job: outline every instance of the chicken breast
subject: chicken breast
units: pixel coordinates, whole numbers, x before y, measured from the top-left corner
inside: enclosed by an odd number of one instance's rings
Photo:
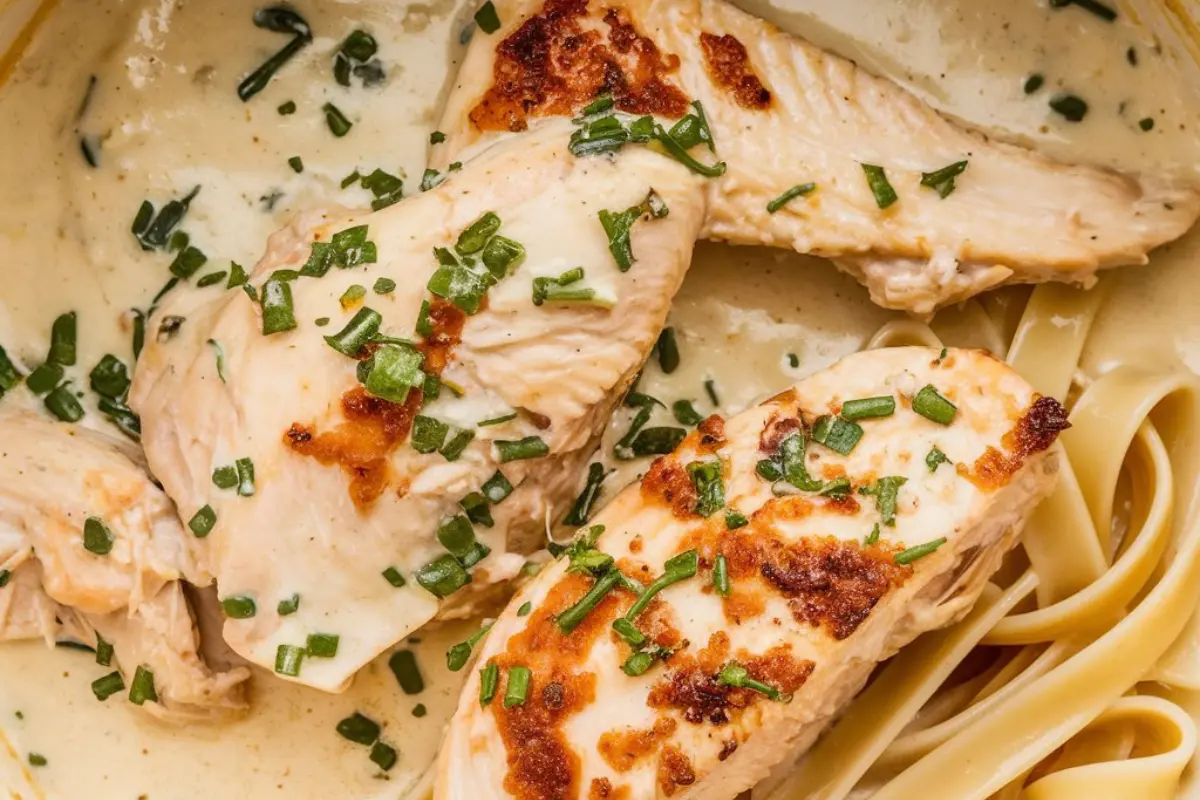
[[[708,204],[702,236],[733,243],[769,245],[827,257],[868,287],[876,304],[923,314],[1001,284],[1061,281],[1089,284],[1099,268],[1146,263],[1148,251],[1185,233],[1200,214],[1200,196],[1190,188],[1089,167],[1061,164],[1022,148],[996,142],[948,121],[902,89],[720,0],[625,0],[617,4],[584,0],[508,0],[496,3],[503,25],[494,35],[476,34],[439,127],[448,138],[433,150],[436,165],[465,159],[498,140],[538,127],[547,118],[573,115],[605,93],[611,93],[616,111],[673,121],[695,111],[688,103],[699,101],[716,145],[714,156],[691,131],[692,155],[712,166],[719,158],[725,170],[706,184]],[[790,192],[791,200],[769,205]]]
[[[106,679],[108,690],[129,689],[124,694],[154,715],[174,722],[220,717],[245,708],[243,683],[250,675],[244,667],[215,675],[197,655],[197,635],[180,580],[196,576],[192,538],[184,533],[170,501],[126,451],[125,443],[28,412],[0,413],[0,609],[0,640],[43,638],[50,644],[67,639],[98,649],[97,661],[117,674]]]
[[[517,594],[487,636],[450,727],[440,759],[436,798],[449,800],[499,796],[543,800],[574,798],[730,798],[754,785],[775,765],[801,754],[866,680],[873,667],[923,632],[953,622],[969,609],[1038,501],[1054,488],[1058,464],[1051,443],[1068,423],[1059,403],[1040,396],[1005,364],[982,352],[902,348],[856,354],[728,421],[711,416],[673,454],[658,459],[641,482],[618,495],[557,561]]]
[[[573,497],[575,482],[615,404],[647,357],[688,266],[704,210],[698,179],[677,163],[645,150],[632,150],[611,161],[579,161],[560,147],[571,126],[564,121],[480,156],[434,189],[372,214],[312,211],[275,236],[251,277],[252,292],[185,292],[169,301],[152,323],[160,332],[138,362],[130,403],[140,414],[148,463],[187,520],[197,515],[213,520],[197,543],[204,578],[215,578],[228,613],[224,637],[241,656],[289,678],[326,690],[339,690],[362,665],[437,615],[465,614],[481,593],[519,574],[528,554],[544,546],[546,520]],[[633,262],[620,269],[598,215],[604,208],[620,212]]]

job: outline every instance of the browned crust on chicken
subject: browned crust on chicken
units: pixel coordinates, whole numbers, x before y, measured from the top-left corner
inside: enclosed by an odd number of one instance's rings
[[[797,417],[778,414],[772,415],[765,424],[759,440],[759,448],[761,452],[769,454],[777,453],[782,442],[802,427],[801,421]]]
[[[600,30],[585,28],[580,22],[588,16],[588,0],[548,0],[538,14],[528,19],[497,46],[492,85],[468,116],[479,130],[523,131],[534,116],[568,116],[601,94],[612,93],[617,110],[678,119],[688,112],[688,97],[667,78],[679,69],[679,57],[662,53],[652,40],[640,34],[622,10],[608,9],[602,19],[608,29],[606,38]]]
[[[754,690],[726,686],[718,681],[718,674],[730,657],[729,636],[719,631],[710,636],[708,644],[694,655],[687,652],[677,652],[668,661],[669,671],[651,690],[647,700],[648,707],[680,711],[685,721],[694,724],[724,725],[743,709],[765,698]],[[778,645],[760,656],[739,652],[738,659],[754,679],[768,684],[787,694],[795,693],[803,686],[816,667],[812,661],[794,658],[790,645]]]
[[[356,387],[342,395],[342,410],[346,420],[331,431],[317,433],[310,424],[293,423],[283,436],[284,444],[299,455],[313,458],[325,466],[340,466],[350,479],[348,491],[358,511],[366,512],[387,489],[392,479],[388,456],[408,437],[415,417],[422,409],[424,397],[421,389],[412,390],[402,405],[369,395],[362,387]],[[424,354],[423,371],[436,377],[443,371],[460,341],[466,315],[446,300],[434,297],[431,301],[428,315],[432,331],[417,348]],[[363,358],[371,356],[372,346],[368,345],[358,355]]]
[[[505,652],[492,660],[501,668],[501,682],[491,706],[507,753],[508,768],[503,788],[519,800],[536,800],[577,796],[582,792],[579,755],[570,748],[564,727],[569,717],[594,701],[595,674],[578,672],[598,638],[605,632],[630,594],[621,590],[611,592],[569,635],[563,635],[554,618],[581,598],[590,588],[590,580],[580,574],[568,574],[551,590],[541,608],[533,612],[525,629],[510,639]],[[528,697],[522,705],[504,709],[502,702],[509,668],[518,665],[528,667],[532,673]]]
[[[674,732],[678,723],[671,717],[663,716],[658,719],[650,729],[627,728],[620,730],[609,731],[601,735],[598,744],[598,751],[608,765],[618,772],[628,772],[640,761],[656,752],[661,743],[669,738]]]
[[[677,788],[689,786],[695,783],[696,779],[694,768],[689,758],[680,750],[672,746],[667,746],[660,757],[657,775],[660,788],[666,796],[673,796]]]
[[[1019,420],[1014,428],[1004,436],[1002,442],[1007,453],[991,446],[970,466],[958,464],[956,468],[958,473],[982,489],[994,489],[1006,485],[1014,474],[1023,466],[1026,458],[1049,448],[1061,432],[1070,427],[1066,410],[1058,401],[1051,397],[1039,396]]]
[[[664,503],[670,507],[674,516],[680,519],[687,519],[698,516],[696,512],[697,495],[694,484],[683,466],[672,456],[664,456],[654,461],[641,483],[641,494],[644,499],[652,503]]]
[[[770,91],[764,86],[751,65],[746,48],[738,39],[728,33],[720,36],[703,31],[699,38],[708,71],[715,84],[729,92],[740,106],[749,110],[766,110],[771,106],[772,96]]]
[[[605,778],[594,778],[591,783],[588,796],[588,800],[625,800],[629,797],[630,791],[628,786],[614,787],[609,779]]]

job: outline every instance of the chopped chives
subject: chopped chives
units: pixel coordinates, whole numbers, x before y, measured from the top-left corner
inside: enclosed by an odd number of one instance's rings
[[[414,417],[410,437],[410,444],[415,451],[422,454],[430,454],[441,448],[449,430],[449,426],[445,423],[428,416],[418,415]]]
[[[295,101],[288,100],[277,107],[277,113],[282,116],[294,114],[297,108]]]
[[[712,404],[718,407],[720,406],[720,401],[716,391],[715,382],[713,379],[706,379],[704,383],[706,392]]]
[[[351,284],[339,298],[339,303],[343,310],[348,310],[356,305],[366,297],[366,288],[359,284]]]
[[[225,370],[225,354],[222,345],[214,339],[210,339],[206,342],[213,348],[217,372],[223,384],[227,382],[227,378]]]
[[[849,400],[844,403],[841,410],[841,418],[853,422],[861,419],[887,417],[895,413],[896,404],[894,396],[890,395]]]
[[[643,675],[652,667],[656,660],[655,654],[650,651],[641,651],[632,653],[621,666],[621,670],[629,677],[637,677]]]
[[[896,554],[894,558],[895,563],[901,565],[908,565],[934,552],[947,542],[945,536],[932,541],[911,547]]]
[[[481,488],[482,492],[492,504],[496,504],[504,500],[511,494],[514,488],[509,480],[498,470],[485,482]]]
[[[382,572],[383,577],[394,587],[399,588],[406,585],[406,580],[400,571],[395,566],[390,566]]]
[[[444,142],[446,138],[444,133],[440,131],[433,131],[430,136],[429,140],[431,145],[439,144]]]
[[[677,421],[681,424],[694,427],[703,421],[703,417],[695,409],[691,401],[687,400],[679,400],[673,403],[672,408],[673,415]]]
[[[508,671],[506,688],[503,700],[503,708],[509,708],[521,705],[526,701],[532,674],[529,668],[522,666],[511,666]]]
[[[374,763],[382,770],[386,772],[392,769],[398,761],[398,753],[394,748],[382,741],[376,741],[373,745],[369,755],[370,760]]]
[[[494,212],[488,211],[459,234],[454,250],[461,256],[475,254],[483,250],[488,241],[496,234],[501,226],[501,219]]]
[[[333,103],[326,103],[323,107],[327,125],[335,137],[339,138],[343,137],[349,132],[353,125],[340,110]]]
[[[221,601],[221,606],[226,616],[231,619],[246,619],[254,617],[257,612],[256,603],[253,598],[245,595],[237,595],[224,598]]]
[[[488,500],[481,492],[471,492],[462,498],[459,502],[460,507],[464,509],[465,513],[472,524],[479,525],[490,528],[494,526],[494,521],[491,515]]]
[[[111,552],[115,539],[115,535],[102,519],[93,516],[86,519],[83,532],[83,545],[86,550],[97,555],[106,555]]]
[[[8,585],[12,577],[12,574],[11,570],[5,569],[0,569],[0,588],[3,588]]]
[[[610,569],[594,582],[592,586],[582,598],[557,616],[556,623],[561,632],[568,636],[618,583],[620,578],[620,572],[616,569]]]
[[[1138,124],[1139,128],[1144,132],[1149,132],[1155,127],[1155,119],[1148,117],[1140,120]]]
[[[299,676],[305,652],[305,648],[284,644],[277,647],[274,669],[275,673],[291,677]]]
[[[124,680],[120,672],[115,671],[97,679],[91,683],[91,688],[97,700],[102,702],[125,689],[125,685]]]
[[[619,212],[604,210],[598,211],[598,217],[609,243],[609,249],[620,271],[625,272],[631,268],[635,260],[632,250],[631,237],[633,227],[636,222],[646,216],[657,219],[668,215],[669,209],[658,194],[651,190],[640,204]]]
[[[869,187],[879,208],[884,210],[894,204],[898,198],[896,193],[886,176],[884,168],[880,166],[862,163],[861,166],[864,172]]]
[[[237,263],[231,261],[229,275],[225,288],[234,288],[246,284],[248,276],[243,267]]]
[[[829,415],[823,415],[814,422],[812,430],[812,436],[813,440],[843,455],[851,453],[863,436],[863,429],[857,423],[845,420],[840,417]]]
[[[436,532],[437,539],[450,553],[459,558],[464,556],[470,551],[476,540],[474,530],[468,518],[464,514],[442,518]]]
[[[726,557],[722,554],[718,554],[714,563],[712,578],[714,588],[717,594],[722,597],[727,597],[731,594],[731,589],[728,571],[728,563]]]
[[[300,605],[300,597],[298,593],[293,593],[292,595],[279,601],[277,605],[277,614],[280,616],[288,616],[297,612]]]
[[[930,472],[935,472],[942,463],[951,463],[949,458],[935,444],[925,458],[925,462]]]
[[[236,467],[232,466],[223,466],[215,469],[212,474],[212,482],[217,488],[224,489],[230,489],[237,485],[238,481],[238,475]]]
[[[661,333],[655,346],[660,366],[664,374],[671,374],[677,369],[680,363],[680,356],[674,327],[668,326]]]
[[[0,346],[0,398],[5,392],[14,388],[20,383],[22,376],[2,346]]]
[[[394,292],[397,287],[395,280],[384,277],[380,277],[374,282],[372,289],[377,294],[384,295]]]
[[[26,385],[29,390],[36,395],[44,395],[57,387],[65,376],[63,367],[52,362],[46,362],[35,368],[26,379]]]
[[[654,455],[663,455],[673,452],[686,437],[687,432],[684,428],[668,427],[653,427],[640,430],[629,447],[634,457],[640,457]]]
[[[337,634],[314,633],[308,635],[306,643],[306,655],[310,657],[325,658],[334,658],[337,654],[340,638]]]
[[[238,480],[237,487],[237,495],[244,497],[249,497],[255,495],[255,474],[253,461],[249,458],[241,458],[236,460],[235,465]]]
[[[110,354],[105,354],[89,374],[89,380],[92,390],[105,397],[116,400],[124,397],[130,385],[130,381],[126,365],[114,356]]]
[[[718,683],[732,687],[749,689],[763,694],[773,700],[782,701],[790,700],[790,697],[784,695],[773,687],[751,678],[747,669],[736,661],[732,660],[725,664],[717,676]]]
[[[934,189],[938,194],[940,198],[944,199],[955,190],[955,179],[964,172],[968,165],[968,161],[962,160],[929,173],[922,173],[921,185]]]
[[[881,535],[880,523],[875,523],[871,532],[864,540],[864,545],[869,546],[873,545],[878,542]]]
[[[940,394],[933,385],[929,384],[922,388],[913,398],[912,407],[914,412],[936,423],[943,425],[949,425],[954,421],[958,408],[951,402]]]
[[[634,648],[640,647],[645,643],[647,638],[645,634],[641,631],[631,622],[623,617],[619,617],[612,624],[613,630],[624,640]]]
[[[881,515],[883,525],[894,527],[897,507],[899,489],[907,482],[907,478],[900,476],[889,476],[878,479],[871,487],[861,487],[858,493],[875,497],[876,506]]]
[[[228,273],[223,270],[221,271],[209,273],[200,278],[197,282],[197,287],[203,288],[219,284],[226,280]]]
[[[463,642],[457,643],[447,650],[446,657],[448,670],[456,672],[464,668],[474,648],[491,628],[492,623],[484,626],[477,632]]]
[[[765,480],[772,482],[781,480],[784,476],[781,466],[775,461],[768,459],[762,459],[756,463],[756,473]]]
[[[389,659],[388,663],[391,670],[405,694],[416,695],[423,691],[425,687],[424,681],[413,651],[405,649],[401,649],[394,652]]]
[[[418,584],[437,597],[444,598],[452,594],[471,582],[470,576],[459,561],[452,554],[445,554],[420,567],[415,574]]]
[[[594,462],[589,465],[589,469],[585,487],[575,501],[570,511],[563,520],[563,524],[573,526],[581,526],[586,524],[590,517],[592,508],[596,500],[606,475],[603,465],[598,462]]]
[[[340,332],[323,337],[329,346],[341,353],[351,358],[356,358],[364,345],[378,332],[382,322],[382,316],[374,310],[364,306],[354,316]]]
[[[702,517],[709,517],[725,506],[724,484],[722,477],[722,466],[719,460],[689,462],[686,466],[686,470],[696,491],[697,497],[695,512]]]
[[[362,382],[368,392],[375,396],[397,404],[404,404],[411,389],[424,386],[426,375],[420,370],[423,363],[423,356],[418,350],[407,346],[390,344],[379,347],[367,361],[360,362],[360,369],[366,369]]]
[[[498,454],[501,463],[537,458],[547,455],[550,451],[548,446],[539,436],[528,436],[518,441],[496,440],[495,444]]]
[[[56,317],[52,325],[50,347],[46,361],[63,366],[70,366],[75,365],[77,356],[77,314],[73,311]]]
[[[727,508],[725,516],[726,528],[732,530],[744,527],[749,524],[748,518],[741,512],[735,509]]]
[[[28,763],[34,767],[42,767],[48,764],[46,757],[40,754],[32,752],[28,754]]]
[[[411,713],[413,717],[420,718],[426,716],[427,712],[427,707],[423,704],[419,703],[414,706]]]
[[[498,687],[499,677],[499,667],[493,662],[489,662],[485,667],[480,670],[480,703],[481,707],[486,707],[492,700],[495,696]]]
[[[287,163],[295,173],[302,173],[304,170],[304,165],[301,156],[294,156],[289,158]]]
[[[343,719],[336,724],[335,730],[342,737],[354,743],[369,746],[377,741],[381,732],[381,728],[379,724],[357,711],[349,717]]]
[[[1025,81],[1023,85],[1023,90],[1025,94],[1033,94],[1044,85],[1044,76],[1040,74],[1036,73],[1029,76]]]
[[[441,448],[439,451],[446,460],[452,462],[456,461],[475,438],[475,431],[463,429],[454,434]]]
[[[491,418],[476,423],[478,427],[489,427],[504,424],[517,418],[518,414],[514,412],[502,416]]]
[[[114,646],[97,633],[96,639],[97,639],[95,651],[95,660],[98,665],[105,666],[110,666],[114,653]]]
[[[260,303],[262,314],[262,335],[270,335],[294,329],[297,325],[294,313],[291,289],[287,281],[276,278],[266,280],[262,288]]]
[[[524,245],[502,236],[497,235],[492,237],[484,248],[481,257],[483,263],[493,277],[497,280],[503,279],[509,275],[513,268],[525,255]]]
[[[657,594],[673,584],[695,576],[698,570],[698,552],[694,550],[688,550],[665,561],[663,574],[650,584],[646,589],[634,602],[626,613],[624,617],[632,622],[643,612]]]
[[[204,538],[210,533],[216,523],[217,517],[215,512],[210,505],[205,505],[192,516],[188,523],[189,528],[196,538]]]
[[[489,34],[495,33],[502,26],[499,17],[492,0],[487,0],[474,15],[474,19],[479,27],[484,33]]]
[[[196,247],[188,245],[177,253],[169,268],[171,274],[184,280],[189,279],[207,262],[207,256]]]
[[[237,88],[238,97],[245,103],[264,89],[278,71],[298,52],[312,41],[311,29],[304,19],[288,8],[281,6],[273,6],[257,10],[253,16],[254,24],[258,27],[280,33],[294,33],[292,40],[279,51],[244,78]]]
[[[528,601],[521,605],[518,609],[517,614],[518,617],[523,617],[527,616],[531,613],[532,609],[532,603]]]
[[[129,700],[134,704],[140,706],[148,701],[157,703],[159,699],[154,682],[154,672],[144,665],[139,665],[136,669],[129,693]]]
[[[815,183],[810,182],[792,186],[774,199],[768,202],[766,208],[768,213],[772,214],[776,213],[796,197],[805,196],[811,193],[817,188]]]

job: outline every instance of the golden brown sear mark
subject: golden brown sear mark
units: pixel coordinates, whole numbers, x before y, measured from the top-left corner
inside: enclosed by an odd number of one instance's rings
[[[670,507],[674,516],[680,520],[698,516],[695,510],[698,498],[695,487],[685,469],[674,456],[663,456],[654,461],[641,483],[641,495],[649,503],[664,503]]]
[[[612,93],[617,110],[679,119],[688,111],[688,97],[667,78],[679,69],[679,57],[662,53],[653,41],[639,33],[622,10],[608,9],[603,16],[604,29],[589,18],[589,0],[547,0],[540,13],[530,17],[496,47],[492,85],[468,116],[479,130],[524,131],[533,116],[568,116],[601,94]]]
[[[1060,433],[1070,427],[1066,410],[1058,401],[1049,397],[1039,396],[1019,420],[1014,428],[1004,435],[1002,442],[1007,453],[989,446],[973,465],[958,464],[956,468],[959,474],[980,488],[986,490],[1002,487],[1022,467],[1027,457],[1049,448]]]
[[[728,34],[718,36],[704,31],[700,36],[700,43],[705,57],[707,69],[714,82],[731,93],[739,105],[750,110],[764,110],[770,106],[772,98],[771,93],[761,82],[750,63],[746,48],[738,39]]]
[[[588,796],[588,800],[625,800],[629,797],[630,791],[629,786],[624,786],[614,787],[608,778],[594,778],[591,783]]]
[[[769,587],[786,597],[795,620],[822,628],[839,641],[851,636],[888,592],[902,585],[912,573],[911,567],[896,564],[893,557],[900,548],[882,542],[869,546],[830,537],[811,537],[792,543],[781,540],[774,525],[778,521],[801,519],[821,507],[842,511],[838,502],[827,499],[820,501],[799,497],[775,498],[754,514],[749,525],[736,531],[698,530],[689,535],[688,545],[697,548],[702,566],[710,570],[718,554],[725,556],[733,592],[722,604],[727,621],[739,625],[762,613],[765,606],[761,593]]]
[[[673,796],[679,787],[690,786],[696,782],[696,777],[693,766],[689,758],[680,750],[672,746],[667,746],[660,757],[657,775],[661,791],[668,797]]]
[[[727,633],[719,631],[712,634],[707,645],[694,654],[682,651],[676,653],[668,661],[668,672],[653,687],[647,699],[647,705],[653,708],[678,710],[687,722],[694,724],[724,725],[740,710],[766,698],[753,690],[732,687],[720,683],[716,677],[730,657],[730,642]],[[811,675],[815,665],[809,660],[794,658],[790,644],[776,645],[762,655],[752,655],[740,650],[736,657],[754,679],[776,687],[781,692],[792,694],[799,690]]]
[[[349,495],[359,511],[366,511],[386,490],[391,479],[388,457],[407,437],[423,402],[423,391],[411,390],[404,404],[397,404],[370,395],[361,387],[354,387],[342,396],[342,412],[345,420],[330,431],[318,433],[309,425],[293,423],[283,437],[285,445],[298,454],[313,458],[325,466],[339,465],[350,478]],[[461,340],[465,314],[447,301],[434,297],[430,303],[429,316],[432,331],[418,347],[424,355],[424,372],[439,376],[450,360],[454,349]],[[358,356],[370,357],[369,345]]]
[[[638,729],[630,728],[608,731],[601,735],[598,744],[598,751],[607,764],[618,772],[628,772],[640,761],[656,752],[660,744],[668,739],[676,731],[677,723],[673,718],[664,716],[657,719],[651,729]]]
[[[580,796],[582,792],[579,756],[570,746],[563,728],[568,718],[595,700],[595,674],[579,671],[595,643],[629,599],[629,592],[619,589],[612,592],[568,635],[563,635],[554,619],[578,600],[589,590],[592,581],[583,575],[568,574],[551,589],[543,605],[532,613],[524,629],[509,640],[505,652],[492,659],[500,668],[502,679],[495,698],[490,705],[507,753],[508,768],[503,789],[521,800],[548,800]],[[506,709],[502,703],[509,668],[516,665],[526,666],[533,672],[526,702]]]

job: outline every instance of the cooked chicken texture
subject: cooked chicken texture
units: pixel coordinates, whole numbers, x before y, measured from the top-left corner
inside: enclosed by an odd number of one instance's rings
[[[617,111],[675,121],[691,111],[689,101],[701,101],[715,144],[715,158],[700,144],[691,151],[698,159],[727,164],[724,174],[707,183],[708,206],[702,236],[739,244],[763,244],[827,257],[868,287],[876,304],[923,314],[1001,284],[1055,281],[1090,283],[1099,268],[1146,263],[1148,250],[1183,234],[1200,214],[1200,196],[1188,188],[1084,166],[1070,166],[960,128],[898,87],[718,0],[629,0],[615,4],[585,0],[511,0],[496,3],[503,25],[496,34],[475,36],[439,127],[448,137],[434,152],[436,165],[461,160],[501,139],[539,126],[547,118],[573,115],[598,96],[611,92]],[[791,189],[797,193],[772,214],[767,204]],[[864,165],[883,168],[874,191]]]
[[[923,632],[948,624],[968,611],[1034,507],[1054,487],[1058,465],[1052,443],[1067,421],[1059,403],[1039,396],[1006,365],[982,352],[902,348],[856,354],[728,421],[711,416],[673,454],[658,459],[641,482],[618,495],[558,560],[516,595],[485,640],[440,754],[438,799],[627,797],[731,798],[760,781],[773,766],[802,753],[863,684],[874,666]]]
[[[244,667],[214,674],[197,655],[197,636],[181,580],[196,577],[192,537],[184,533],[169,499],[152,483],[121,442],[27,412],[0,413],[0,623],[0,641],[43,637],[49,644],[66,639],[97,648],[101,640],[114,648],[103,666],[120,672],[124,685],[132,691],[137,672],[151,687],[158,700],[141,703],[142,709],[165,720],[180,722],[226,716],[245,707],[243,684],[249,673]]]
[[[691,258],[703,211],[698,179],[677,163],[645,150],[632,150],[611,161],[575,159],[561,145],[571,127],[564,123],[489,151],[435,188],[372,214],[311,212],[274,237],[250,279],[258,301],[242,291],[184,293],[168,302],[152,323],[161,333],[139,360],[130,402],[141,415],[148,463],[186,519],[203,512],[216,520],[198,546],[201,568],[215,579],[228,612],[223,635],[236,652],[284,676],[326,690],[338,690],[368,661],[437,615],[466,614],[479,593],[517,576],[530,553],[544,546],[546,525],[565,511],[611,409],[648,355]],[[597,212],[630,212],[632,268],[619,270]],[[275,298],[286,291],[295,326],[269,334]],[[325,251],[339,266],[313,267]],[[366,238],[346,246],[355,229]]]

